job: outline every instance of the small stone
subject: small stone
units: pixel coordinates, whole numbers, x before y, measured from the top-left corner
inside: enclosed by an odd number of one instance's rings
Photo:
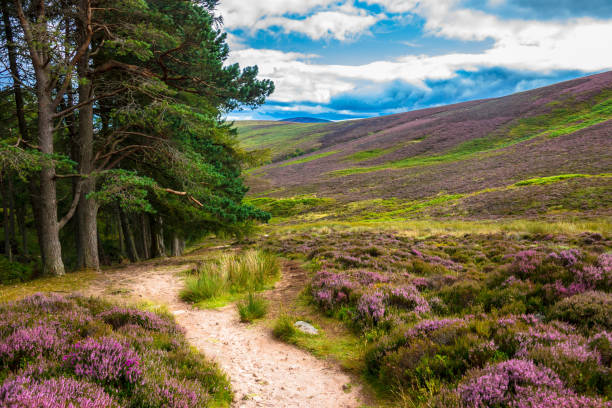
[[[318,331],[315,327],[308,323],[303,321],[297,321],[294,325],[298,330],[306,334],[313,335],[318,335]]]

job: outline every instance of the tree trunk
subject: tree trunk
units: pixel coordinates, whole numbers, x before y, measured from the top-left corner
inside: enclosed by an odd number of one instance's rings
[[[43,238],[40,218],[41,220],[40,196],[39,189],[38,185],[33,180],[29,182],[30,195],[30,199],[32,210],[34,222],[35,229],[37,234],[37,239],[39,246],[40,255],[42,264],[45,265],[45,255],[42,249],[42,244]]]
[[[172,256],[174,257],[178,257],[182,255],[183,251],[183,240],[178,236],[179,235],[175,233],[173,234],[172,245]]]
[[[120,247],[120,253],[122,258],[126,258],[127,256],[124,234],[121,218],[121,210],[119,206],[117,206],[117,219],[118,235]]]
[[[129,219],[126,213],[122,210],[120,210],[121,223],[129,257],[132,262],[139,262],[140,260],[136,246],[133,231],[130,225]]]
[[[79,246],[81,250],[81,255],[79,260],[79,267],[83,269],[99,270],[98,236],[97,225],[98,204],[93,199],[86,197],[96,190],[96,180],[93,174],[94,168],[94,155],[93,102],[79,107],[79,136],[78,140],[79,166],[80,174],[85,178],[82,182],[81,196],[77,209],[78,231]],[[78,63],[79,84],[79,103],[94,99],[92,82],[86,78],[90,67],[89,54],[87,51]],[[87,9],[87,3],[81,7],[82,13]],[[87,22],[87,17],[82,15],[82,23]],[[83,36],[86,36],[85,27],[81,27]]]
[[[27,258],[29,254],[28,242],[27,237],[26,214],[26,207],[22,206],[18,206],[16,212],[17,220],[17,224],[19,228],[19,232],[21,237],[21,245],[22,247],[21,252],[23,256]]]
[[[59,276],[64,275],[65,270],[61,254],[61,245],[59,237],[58,211],[54,163],[44,163],[39,177],[40,183],[40,206],[41,250],[44,257],[43,272],[48,275]],[[36,68],[38,107],[38,126],[39,146],[42,153],[51,157],[54,153],[53,139],[54,123],[53,115],[54,111],[51,90],[50,72],[48,67],[40,67]]]
[[[13,260],[12,255],[12,250],[10,238],[10,232],[9,207],[9,203],[6,185],[6,181],[2,179],[2,195],[3,217],[4,246],[4,253],[10,262]],[[7,177],[4,174],[3,177]]]
[[[152,218],[152,233],[151,238],[152,242],[151,249],[152,257],[156,258],[159,257],[166,257],[166,251],[163,230],[163,221],[162,217],[158,216]]]
[[[151,230],[149,216],[148,214],[142,214],[142,219],[141,217],[142,225],[141,231],[142,239],[143,255],[144,259],[151,259]]]

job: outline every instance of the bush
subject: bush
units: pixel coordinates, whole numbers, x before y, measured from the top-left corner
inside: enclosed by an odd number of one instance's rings
[[[553,306],[551,313],[551,317],[566,321],[584,329],[602,328],[608,330],[612,330],[612,294],[598,291],[590,291],[561,300]]]
[[[237,306],[241,321],[244,322],[251,322],[254,320],[264,317],[267,312],[268,307],[268,303],[266,299],[260,296],[254,295],[253,293],[249,293],[248,297],[245,300],[238,302]]]
[[[446,286],[440,290],[438,295],[448,307],[452,313],[457,313],[469,308],[474,305],[479,297],[485,289],[481,283],[471,280],[467,280],[458,282],[450,286]]]
[[[20,283],[29,281],[35,278],[35,273],[33,265],[29,264],[24,264],[16,262],[10,262],[5,256],[0,256],[0,284],[6,285]]]
[[[296,329],[294,325],[295,321],[292,317],[286,314],[281,314],[277,319],[274,326],[273,331],[273,335],[278,339],[287,342],[291,342],[296,333]]]

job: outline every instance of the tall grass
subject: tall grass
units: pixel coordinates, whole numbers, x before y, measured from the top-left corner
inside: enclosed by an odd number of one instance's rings
[[[260,296],[250,292],[247,298],[239,302],[238,302],[237,306],[240,318],[242,322],[251,322],[254,320],[259,319],[265,316],[267,312],[268,308],[268,303],[266,299]]]
[[[275,255],[264,251],[249,250],[239,254],[230,254],[224,253],[217,258],[203,265],[196,276],[188,278],[185,286],[180,295],[183,300],[195,303],[223,296],[229,294],[237,294],[261,291],[280,275],[280,265]]]

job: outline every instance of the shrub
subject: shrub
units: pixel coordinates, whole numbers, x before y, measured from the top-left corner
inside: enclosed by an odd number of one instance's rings
[[[516,397],[516,391],[529,387],[535,387],[554,390],[563,390],[563,383],[553,371],[547,368],[538,367],[532,361],[513,359],[487,367],[465,383],[460,385],[457,390],[463,402],[469,406],[477,407],[486,406],[500,406],[509,405]]]
[[[140,407],[197,408],[210,405],[226,406],[233,400],[228,381],[217,367],[189,348],[182,332],[170,317],[135,309],[114,307],[108,303],[80,297],[65,298],[57,295],[37,294],[21,300],[0,305],[0,407],[39,407],[60,408],[73,407],[96,408]]]
[[[449,286],[443,288],[439,291],[438,295],[445,303],[452,313],[457,313],[469,308],[474,305],[479,297],[485,289],[481,283],[473,280],[467,280],[465,281],[461,281]]]
[[[75,344],[71,353],[67,354],[63,359],[66,364],[74,371],[76,375],[87,377],[94,380],[109,382],[116,382],[125,381],[133,384],[141,377],[142,373],[140,366],[140,358],[132,348],[111,338],[103,338],[98,340],[89,338]]]
[[[112,309],[100,313],[97,317],[109,324],[115,329],[119,328],[126,325],[137,325],[147,330],[159,332],[164,332],[168,333],[179,332],[180,328],[169,318],[165,318],[155,313],[140,310],[117,307],[113,307]]]
[[[267,312],[268,304],[267,300],[260,296],[254,295],[253,293],[249,293],[246,299],[237,303],[237,306],[241,321],[244,322],[251,322],[254,320],[264,317]]]
[[[75,407],[86,408],[118,408],[119,406],[100,386],[64,377],[49,379],[42,382],[38,382],[26,377],[18,377],[4,383],[0,389],[0,405],[7,407],[34,407],[57,408]]]
[[[598,291],[589,291],[562,300],[555,304],[551,312],[552,317],[572,323],[584,329],[590,329],[599,327],[608,330],[612,330],[612,294]]]
[[[32,265],[15,262],[10,262],[5,256],[0,256],[0,284],[7,285],[30,281],[36,277],[34,268]]]
[[[291,342],[296,333],[296,329],[294,325],[295,319],[288,315],[283,313],[277,319],[274,325],[273,330],[273,335],[278,339],[287,342]]]

